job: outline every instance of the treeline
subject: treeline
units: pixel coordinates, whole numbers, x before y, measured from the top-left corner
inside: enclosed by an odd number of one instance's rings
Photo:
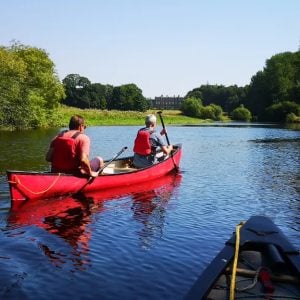
[[[58,124],[59,115],[56,110],[61,103],[66,105],[85,109],[90,108],[105,110],[139,111],[143,112],[149,109],[149,101],[142,95],[142,90],[132,83],[119,86],[105,85],[98,83],[91,83],[89,79],[78,74],[69,74],[61,82],[55,70],[54,65],[45,50],[24,45],[14,42],[10,47],[0,47],[0,127],[7,127],[15,129],[22,128],[32,128],[52,126]],[[188,92],[182,106],[182,112],[187,115],[201,118],[218,120],[223,116],[224,112],[228,113],[232,118],[237,120],[282,121],[299,122],[300,116],[300,51],[277,54],[267,60],[264,69],[256,73],[252,78],[250,84],[244,87],[232,86],[226,87],[222,85],[203,85]]]
[[[66,94],[66,98],[62,100],[63,104],[70,106],[78,107],[84,109],[89,108],[115,110],[130,111],[138,111],[145,112],[149,107],[149,103],[143,95],[141,90],[134,84],[128,84],[115,87],[111,85],[103,85],[99,83],[91,83],[89,79],[78,74],[69,74],[62,80]]]
[[[232,86],[226,87],[222,85],[203,85],[188,92],[185,98],[183,109],[185,112],[187,105],[190,115],[198,116],[202,115],[203,107],[213,104],[219,106],[233,118],[242,120],[267,121],[279,122],[286,121],[299,121],[300,115],[300,50],[294,53],[290,52],[281,53],[273,56],[267,60],[264,69],[256,73],[251,79],[250,84],[244,87]]]

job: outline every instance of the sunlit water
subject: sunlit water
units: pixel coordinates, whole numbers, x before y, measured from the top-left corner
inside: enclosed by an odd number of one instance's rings
[[[57,130],[18,132],[0,132],[1,143],[0,170],[0,244],[0,299],[182,299],[188,291],[198,276],[223,246],[237,224],[253,215],[264,215],[270,217],[288,237],[296,247],[300,248],[300,132],[264,126],[209,126],[205,127],[168,127],[170,142],[183,143],[183,154],[179,174],[154,183],[149,189],[143,186],[128,190],[126,194],[111,196],[99,194],[88,201],[77,200],[71,198],[54,200],[50,202],[42,201],[16,214],[9,213],[10,203],[9,192],[5,174],[5,169],[32,170],[47,170],[48,166],[44,159],[44,154],[51,138]],[[127,155],[131,154],[132,144],[138,127],[92,127],[87,129],[92,141],[92,155],[100,154],[108,160],[123,147],[128,146]]]

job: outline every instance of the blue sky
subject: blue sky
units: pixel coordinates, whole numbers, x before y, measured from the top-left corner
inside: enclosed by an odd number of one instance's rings
[[[145,97],[151,97],[163,95],[176,95],[185,96],[187,92],[203,84],[215,84],[243,86],[250,83],[251,77],[264,68],[266,59],[278,53],[287,51],[296,52],[300,47],[300,0],[130,0],[2,0],[0,4],[0,46],[9,46],[12,40],[17,40],[23,44],[44,49],[55,64],[58,75],[61,80],[68,74],[75,73],[88,78],[92,82],[115,85],[134,83],[142,90]]]

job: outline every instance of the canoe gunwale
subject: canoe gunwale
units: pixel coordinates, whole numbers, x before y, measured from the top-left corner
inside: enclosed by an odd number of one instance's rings
[[[11,170],[7,170],[6,173],[9,174],[13,174],[11,173],[18,174],[26,174],[43,176],[47,175],[47,176],[51,175],[55,175],[56,177],[59,173],[60,174],[67,177],[86,178],[89,178],[89,176],[82,174],[81,176],[80,174],[76,175],[72,174],[62,173],[47,171],[31,171]],[[177,144],[173,146],[176,147],[174,153],[164,160],[157,163],[153,165],[148,166],[144,168],[131,168],[135,170],[131,170],[128,172],[121,173],[123,174],[130,173],[135,173],[143,171],[149,169],[155,168],[160,165],[165,163],[165,162],[173,159],[177,152],[178,153],[182,148],[182,144]],[[127,157],[118,158],[113,161],[121,161],[132,160],[134,156],[125,156]],[[104,175],[100,174],[99,176],[103,176],[120,175],[119,173],[111,174],[109,174],[105,173]],[[109,161],[109,159],[104,161],[104,163]],[[174,165],[174,169],[176,168]]]

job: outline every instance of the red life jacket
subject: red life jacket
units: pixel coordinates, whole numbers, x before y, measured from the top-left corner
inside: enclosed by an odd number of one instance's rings
[[[142,129],[138,131],[137,136],[135,140],[133,151],[138,154],[140,155],[144,155],[145,156],[151,154],[150,131]]]
[[[75,141],[76,137],[81,133],[77,132],[71,137],[65,137],[63,132],[54,139],[52,143],[53,150],[52,163],[52,172],[56,172],[73,173],[78,169],[80,163],[79,159],[76,155]]]

